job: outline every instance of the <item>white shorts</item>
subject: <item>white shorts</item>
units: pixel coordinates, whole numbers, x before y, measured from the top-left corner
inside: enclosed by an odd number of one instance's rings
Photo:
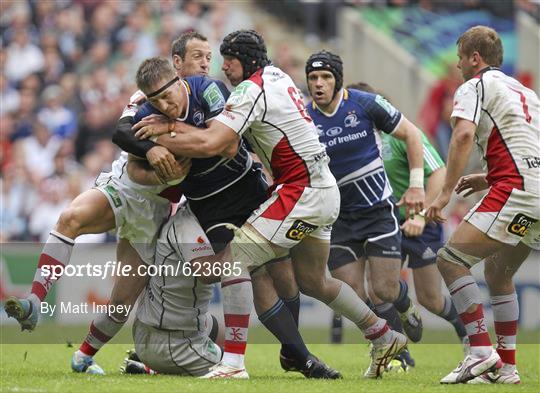
[[[119,179],[111,173],[102,173],[97,179],[95,188],[101,191],[107,198],[115,216],[116,232],[119,237],[128,240],[145,263],[153,264],[157,236],[161,227],[165,223],[171,212],[171,204],[168,200],[157,195],[133,189]]]
[[[195,331],[185,331],[179,330],[175,331],[158,329],[143,323],[136,319],[133,325],[133,336],[136,353],[144,364],[159,373],[189,376],[202,376],[209,372],[211,367],[220,362],[222,355],[222,349],[209,338],[209,333],[212,327],[212,319],[209,313],[207,319],[207,329],[201,332]]]
[[[514,246],[521,242],[534,249],[540,250],[540,196],[532,193],[508,187],[495,185],[490,188],[488,192],[467,214],[464,219],[491,238],[504,243]]]
[[[340,203],[340,194],[337,185],[325,188],[313,188],[290,184],[280,184],[272,193],[269,199],[264,202],[258,209],[253,212],[247,222],[257,229],[269,242],[289,249],[296,245],[306,236],[310,236],[330,241],[332,225],[339,215]]]

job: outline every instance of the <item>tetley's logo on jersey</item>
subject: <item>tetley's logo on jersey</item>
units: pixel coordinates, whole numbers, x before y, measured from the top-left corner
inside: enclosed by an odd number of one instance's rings
[[[524,237],[528,232],[531,226],[537,222],[538,220],[527,216],[523,214],[519,213],[514,218],[507,228],[508,231],[512,234],[514,234],[520,237]]]

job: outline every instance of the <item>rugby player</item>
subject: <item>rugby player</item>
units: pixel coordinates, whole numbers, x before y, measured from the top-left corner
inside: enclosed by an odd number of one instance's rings
[[[305,68],[309,92],[313,100],[306,109],[317,126],[320,141],[325,144],[330,158],[330,169],[336,178],[342,198],[339,216],[333,227],[328,267],[332,275],[348,283],[363,300],[368,298],[364,285],[365,266],[368,261],[369,280],[375,296],[371,296],[372,306],[377,315],[387,320],[394,330],[402,331],[402,323],[409,338],[415,342],[421,340],[422,324],[418,311],[408,296],[408,286],[404,280],[400,280],[401,258],[401,234],[391,190],[381,159],[379,130],[405,141],[410,170],[410,185],[403,194],[398,205],[407,204],[406,214],[412,216],[422,209],[424,199],[421,132],[397,110],[381,96],[343,87],[343,65],[339,56],[327,51],[322,51],[310,55]],[[409,365],[414,363],[406,353]]]
[[[205,157],[217,155],[231,157],[236,154],[240,138],[244,136],[275,179],[269,193],[269,198],[256,209],[245,224],[235,230],[234,238],[224,251],[230,260],[239,261],[244,265],[243,277],[249,277],[249,270],[290,252],[297,281],[303,293],[323,301],[336,311],[353,321],[372,342],[371,363],[364,376],[372,378],[380,377],[389,361],[406,346],[407,340],[405,336],[390,329],[385,320],[377,317],[347,284],[325,275],[331,229],[331,225],[338,215],[340,195],[335,180],[328,167],[328,157],[322,144],[318,141],[315,127],[304,106],[301,93],[287,74],[272,65],[267,57],[266,46],[261,36],[253,30],[240,30],[226,35],[219,49],[224,58],[222,69],[235,89],[227,101],[225,109],[205,131],[176,122],[173,137],[160,130],[145,126],[140,128],[136,135],[141,138],[151,138],[177,155],[192,157]],[[236,329],[248,329],[246,324],[238,325],[232,317],[227,321],[227,315],[248,315],[252,306],[245,299],[249,299],[250,283],[246,281],[246,287],[230,286],[235,290],[223,291],[226,337],[230,337]],[[229,377],[244,370],[243,362],[225,341],[223,361],[205,377],[212,378]],[[229,313],[231,303],[237,306],[233,314]],[[222,285],[231,279],[223,276]]]
[[[442,379],[441,383],[463,383],[471,380],[488,383],[519,383],[520,379],[515,364],[516,340],[519,310],[512,277],[533,248],[540,249],[540,113],[540,101],[535,93],[499,70],[503,59],[502,41],[496,31],[486,26],[475,26],[463,33],[457,41],[458,66],[465,81],[455,93],[451,119],[453,131],[448,154],[447,171],[442,189],[427,210],[426,217],[437,222],[446,220],[441,210],[449,203],[453,190],[469,194],[487,188],[487,194],[469,211],[444,247],[439,250],[437,264],[449,290],[457,310],[466,328],[470,343],[470,352],[456,369]],[[481,292],[470,271],[471,267],[485,258],[484,274],[490,292],[498,350],[494,350],[485,324]],[[479,148],[486,174],[461,177],[474,143]]]

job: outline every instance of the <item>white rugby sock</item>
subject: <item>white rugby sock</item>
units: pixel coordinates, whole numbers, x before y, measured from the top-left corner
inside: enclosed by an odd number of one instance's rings
[[[337,296],[333,301],[328,304],[329,307],[333,309],[336,313],[344,316],[354,323],[364,332],[369,326],[369,320],[372,318],[377,318],[373,312],[347,283],[341,282],[341,287]]]

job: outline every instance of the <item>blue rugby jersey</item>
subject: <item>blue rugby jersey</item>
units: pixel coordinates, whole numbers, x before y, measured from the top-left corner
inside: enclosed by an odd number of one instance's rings
[[[219,156],[207,158],[193,158],[190,172],[180,185],[180,189],[187,198],[196,200],[207,198],[220,192],[242,178],[252,166],[253,161],[245,146],[245,143],[241,140],[238,152],[232,159]],[[186,77],[182,82],[188,93],[188,109],[184,118],[176,119],[200,128],[206,128],[206,122],[212,119],[221,112],[230,93],[224,84],[220,81],[201,76]],[[134,117],[134,124],[150,114],[161,113],[146,101],[137,111]]]
[[[341,211],[351,211],[375,205],[391,196],[392,191],[384,169],[381,154],[381,140],[378,130],[391,134],[396,129],[402,118],[402,114],[381,96],[353,89],[342,89],[339,93],[342,97],[333,114],[328,115],[319,110],[314,102],[307,106],[309,114],[318,128],[319,139],[326,147],[327,153],[330,157],[330,168],[337,181],[341,195]]]

